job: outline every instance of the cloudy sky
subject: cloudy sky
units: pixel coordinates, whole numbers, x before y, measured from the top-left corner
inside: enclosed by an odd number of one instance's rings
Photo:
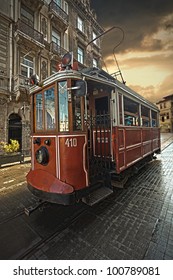
[[[124,39],[120,46],[115,49],[115,54],[126,84],[151,101],[155,102],[170,94],[173,94],[173,0],[106,0],[91,0],[91,6],[96,12],[98,21],[104,28],[106,30],[113,26],[117,26],[124,30]],[[110,74],[118,70],[114,60],[113,51],[114,47],[122,40],[122,32],[118,29],[114,29],[106,34],[103,39],[103,52],[104,61]]]

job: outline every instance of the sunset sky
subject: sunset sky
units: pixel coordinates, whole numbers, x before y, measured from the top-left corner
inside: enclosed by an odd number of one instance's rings
[[[173,93],[173,0],[106,0],[91,0],[91,6],[96,12],[98,21],[101,25],[106,30],[113,26],[117,26],[124,30],[124,39],[120,46],[114,50],[124,79],[127,85],[151,101],[155,102],[159,101],[163,97]],[[118,70],[113,55],[113,50],[122,38],[122,33],[119,29],[114,29],[104,36],[102,45],[103,49],[102,51],[105,64],[110,74]]]

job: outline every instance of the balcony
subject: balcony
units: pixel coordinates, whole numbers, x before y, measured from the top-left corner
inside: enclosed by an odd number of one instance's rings
[[[36,9],[40,10],[44,4],[45,1],[43,0],[21,0],[23,5],[30,7],[28,8],[32,7],[33,10],[38,10]]]
[[[23,93],[27,94],[29,91],[30,85],[31,87],[30,80],[30,79],[22,75],[16,75],[14,78],[14,93],[17,95],[22,92]]]
[[[7,77],[3,75],[0,74],[0,92],[6,94],[8,93],[9,87],[9,81]]]
[[[38,31],[32,27],[28,25],[24,22],[20,20],[18,20],[18,22],[16,24],[16,38],[18,35],[18,40],[27,41],[26,44],[28,44],[28,42],[33,44],[38,45],[38,46],[43,48],[44,46],[44,39],[43,34],[42,34]]]
[[[60,46],[55,43],[56,42],[51,42],[50,47],[50,51],[54,54],[59,55],[57,56],[62,56],[68,52],[68,51],[64,49]]]
[[[66,29],[68,26],[68,14],[60,7],[53,1],[51,1],[49,5],[49,14],[51,18],[51,19],[58,23],[62,29]]]

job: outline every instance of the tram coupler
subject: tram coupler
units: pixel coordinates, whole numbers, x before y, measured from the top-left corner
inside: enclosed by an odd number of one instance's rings
[[[27,207],[24,208],[24,211],[27,216],[30,216],[31,212],[32,213],[40,207],[45,203],[45,201],[39,200],[39,201],[34,204],[34,205]]]

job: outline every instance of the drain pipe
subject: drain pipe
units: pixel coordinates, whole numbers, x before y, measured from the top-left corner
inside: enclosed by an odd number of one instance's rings
[[[13,44],[12,37],[12,31],[13,25],[11,21],[9,28],[9,91],[11,94],[12,90],[12,76],[13,60],[13,56],[12,51],[13,53],[13,49],[12,42]],[[10,3],[10,15],[12,22],[13,20],[13,0],[11,0]]]

